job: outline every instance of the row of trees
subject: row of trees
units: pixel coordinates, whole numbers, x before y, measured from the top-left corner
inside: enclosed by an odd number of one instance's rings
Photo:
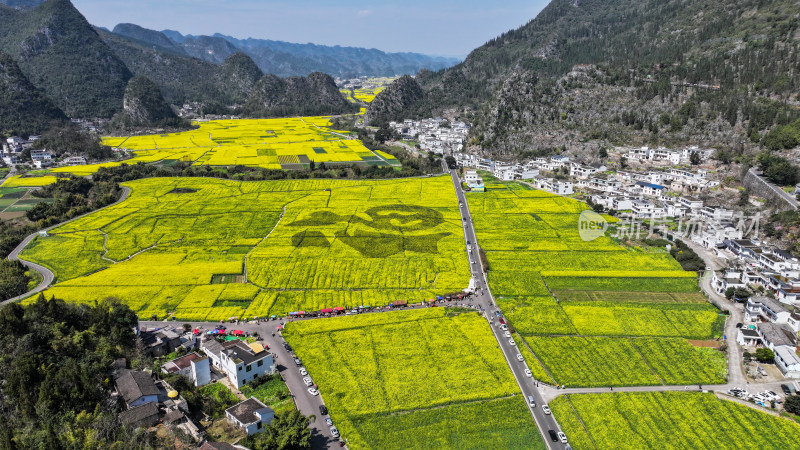
[[[764,151],[757,156],[757,163],[766,178],[772,182],[780,186],[793,186],[800,182],[800,167],[794,164],[786,158],[780,156],[768,151]]]

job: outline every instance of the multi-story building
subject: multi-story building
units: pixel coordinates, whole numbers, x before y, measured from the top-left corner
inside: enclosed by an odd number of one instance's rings
[[[756,322],[769,322],[774,324],[785,325],[789,327],[796,335],[800,329],[800,315],[790,311],[778,301],[765,296],[753,296],[748,299],[745,306],[745,320]]]
[[[262,375],[271,373],[275,371],[274,356],[259,344],[247,344],[238,339],[220,344],[214,340],[206,340],[200,345],[211,360],[213,367],[223,372],[234,386],[238,388]]]

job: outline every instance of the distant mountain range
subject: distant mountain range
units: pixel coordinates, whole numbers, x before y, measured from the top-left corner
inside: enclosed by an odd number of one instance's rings
[[[435,57],[413,53],[386,53],[380,50],[351,47],[329,46],[310,44],[298,44],[279,41],[258,39],[240,39],[220,34],[209,36],[183,35],[177,31],[167,30],[160,32],[143,28],[134,24],[119,24],[112,31],[113,33],[178,54],[195,57],[207,61],[219,64],[232,54],[240,51],[248,54],[264,72],[282,76],[304,76],[314,72],[322,72],[335,76],[346,78],[362,76],[387,76],[407,74],[413,74],[424,68],[435,71],[451,66],[459,61],[451,58]]]
[[[176,32],[164,33],[129,24],[119,24],[113,31],[91,26],[69,0],[0,0],[0,52],[4,53],[0,90],[0,109],[14,110],[3,114],[3,131],[41,132],[50,122],[71,118],[111,117],[122,111],[126,87],[133,76],[144,77],[153,82],[167,102],[174,104],[195,101],[203,103],[206,111],[246,113],[257,117],[290,114],[337,114],[357,111],[357,106],[346,102],[330,76],[391,75],[405,71],[412,72],[424,66],[443,67],[453,61],[412,54],[389,54],[376,50],[281,43],[276,41],[242,40],[220,36],[184,36]],[[32,101],[22,101],[19,92],[26,92]],[[136,87],[152,86],[143,80],[138,80]]]

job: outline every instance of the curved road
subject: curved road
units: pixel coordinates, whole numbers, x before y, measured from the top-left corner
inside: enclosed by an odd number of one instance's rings
[[[12,261],[19,261],[28,268],[37,271],[42,277],[42,282],[32,290],[23,294],[4,301],[0,302],[0,306],[2,306],[28,297],[44,290],[54,281],[54,275],[52,271],[45,267],[38,264],[20,259],[19,255],[22,251],[35,237],[39,236],[41,232],[46,232],[65,224],[106,208],[119,204],[128,198],[130,193],[130,188],[121,186],[123,193],[117,201],[104,207],[73,218],[33,233],[28,236],[8,255],[8,259]]]

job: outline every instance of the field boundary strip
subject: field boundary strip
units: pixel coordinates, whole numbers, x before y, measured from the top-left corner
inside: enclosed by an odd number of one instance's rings
[[[246,253],[243,260],[244,283],[258,287],[263,290],[265,288],[249,281],[248,280],[247,260],[251,253],[270,237],[270,236],[275,230],[281,222],[286,212],[287,207],[292,203],[308,197],[317,193],[313,191],[306,195],[297,199],[290,201],[283,205],[281,214],[273,227],[267,235],[263,238]],[[239,189],[241,192],[241,184],[239,184]]]
[[[635,338],[628,338],[632,346],[636,351],[652,374],[655,377],[660,381],[662,385],[666,386],[667,384],[663,378],[659,375],[651,365],[641,350],[635,343]]]

